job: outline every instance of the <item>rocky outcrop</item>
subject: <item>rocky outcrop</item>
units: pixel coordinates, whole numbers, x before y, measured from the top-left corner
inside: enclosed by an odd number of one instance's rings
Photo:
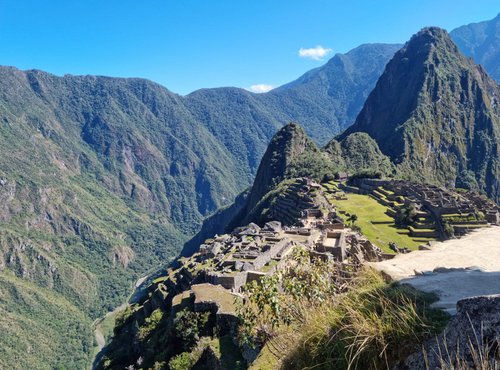
[[[441,368],[446,364],[445,368],[500,368],[500,295],[491,295],[467,298],[459,301],[457,305],[457,314],[450,321],[442,334],[425,345],[424,350],[409,357],[402,368],[406,370],[434,369]],[[479,364],[489,364],[489,367],[480,367]]]
[[[294,123],[290,123],[278,131],[271,141],[261,161],[251,190],[248,199],[246,210],[251,211],[263,197],[279,183],[285,179],[308,175],[300,172],[310,172],[311,178],[318,174],[314,171],[327,171],[329,165],[329,161],[320,151],[313,142],[306,134],[302,127]]]

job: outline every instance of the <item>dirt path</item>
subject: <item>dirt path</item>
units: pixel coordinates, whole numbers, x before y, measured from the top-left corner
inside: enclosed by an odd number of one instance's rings
[[[106,340],[105,342],[105,338],[99,326],[97,326],[95,330],[95,337],[97,345],[97,350],[98,352],[102,350],[104,347]]]
[[[371,264],[377,269],[386,273],[396,280],[410,284],[421,290],[436,292],[440,299],[435,305],[444,309],[451,313],[455,313],[455,305],[458,300],[469,296],[500,293],[500,227],[496,226],[477,230],[460,239],[455,239],[437,243],[428,251],[417,251],[407,254],[397,256],[393,259]]]

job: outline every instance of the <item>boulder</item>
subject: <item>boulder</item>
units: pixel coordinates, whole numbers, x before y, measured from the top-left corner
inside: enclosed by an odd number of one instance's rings
[[[242,270],[245,271],[249,271],[254,270],[254,265],[252,263],[248,262],[244,262],[243,267],[242,265]]]
[[[246,226],[240,227],[236,229],[235,228],[235,233],[241,236],[242,235],[252,235],[259,234],[261,229],[258,225],[254,223],[251,223]]]
[[[281,222],[277,221],[270,221],[265,224],[263,228],[263,231],[268,231],[272,232],[277,233],[281,232],[282,228]]]
[[[241,271],[243,267],[243,262],[239,261],[236,261],[234,267],[235,270],[237,271]]]
[[[413,370],[442,368],[441,360],[446,362],[445,368],[479,368],[474,360],[475,353],[484,357],[489,363],[489,369],[500,368],[500,294],[496,295],[480,296],[463,299],[457,302],[457,313],[450,321],[442,334],[426,343],[424,347],[424,351],[420,351],[406,358],[404,369]],[[457,366],[456,360],[458,357],[462,362],[461,366]],[[445,354],[440,357],[440,353]]]

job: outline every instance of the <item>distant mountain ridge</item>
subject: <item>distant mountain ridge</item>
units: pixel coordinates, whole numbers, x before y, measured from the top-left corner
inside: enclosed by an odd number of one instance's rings
[[[479,64],[483,65],[490,75],[498,82],[500,82],[500,12],[494,19],[462,26],[457,28],[450,32],[450,36],[464,54],[473,58]]]
[[[229,229],[237,225],[258,221],[271,202],[273,189],[279,187],[280,182],[291,178],[292,163],[304,163],[295,159],[294,153],[321,161],[325,170],[354,173],[365,172],[407,178],[418,181],[431,182],[453,187],[466,187],[485,192],[498,202],[500,158],[498,149],[500,143],[497,100],[500,96],[497,85],[482,68],[463,56],[445,31],[432,26],[417,33],[390,61],[353,125],[328,143],[321,151],[312,143],[307,145],[309,138],[298,125],[290,124],[278,131],[271,141],[261,163],[246,203],[233,204],[233,213],[223,211],[217,215],[218,222],[225,222]],[[298,171],[313,177],[319,172],[313,170],[316,166],[308,164]],[[213,221],[209,218],[201,233],[193,240],[200,241],[200,235],[210,235],[209,230]],[[182,255],[190,255],[197,248],[191,241],[185,246]],[[306,73],[301,79],[306,82],[310,80]],[[218,232],[224,231],[224,227],[219,225]],[[240,208],[239,213],[235,215],[234,208]],[[287,148],[301,148],[294,151]]]
[[[0,357],[0,367],[47,368],[83,368],[88,365],[92,348],[90,325],[95,318],[124,301],[136,278],[174,257],[188,237],[197,231],[203,219],[228,203],[251,183],[270,140],[277,131],[290,121],[299,121],[305,129],[290,125],[282,129],[293,138],[291,147],[305,149],[280,159],[293,158],[284,169],[262,175],[269,176],[250,198],[253,205],[281,179],[314,169],[328,157],[334,168],[376,168],[393,171],[387,163],[389,157],[399,165],[401,173],[428,176],[437,182],[454,185],[460,179],[477,186],[484,180],[484,190],[493,197],[498,197],[498,104],[490,96],[498,96],[497,89],[483,70],[460,56],[446,40],[443,44],[447,52],[434,54],[440,61],[419,59],[427,73],[413,76],[415,84],[408,84],[405,75],[386,73],[399,81],[402,91],[424,91],[416,101],[388,89],[370,94],[389,97],[398,111],[391,117],[381,110],[375,98],[368,98],[364,111],[358,115],[367,97],[399,46],[382,44],[363,45],[343,55],[338,53],[325,65],[307,73],[295,81],[265,94],[254,94],[239,88],[202,89],[184,97],[148,80],[87,76],[56,76],[40,71],[20,71],[14,68],[0,67],[0,279],[0,308],[4,313],[0,319],[0,348],[5,349],[6,355]],[[443,93],[451,102],[452,110],[441,109],[436,113],[442,123],[465,116],[466,126],[454,125],[456,137],[445,131],[446,139],[434,146],[446,125],[427,129],[423,123],[432,121],[424,108],[412,116],[413,111]],[[218,212],[212,220],[212,227],[218,227],[239,212],[249,198],[242,194],[234,205]],[[450,62],[462,73],[449,73],[456,85],[449,86],[440,68]],[[461,87],[467,104],[478,107],[479,128],[472,125],[473,109],[461,107]],[[352,147],[363,149],[373,160],[367,162],[350,154]],[[356,125],[337,142],[329,140],[356,120]],[[433,139],[430,160],[425,157],[428,135]],[[323,145],[330,141],[330,152],[320,151],[314,142]],[[272,149],[265,162],[271,165],[274,155],[284,154]],[[404,58],[394,57],[391,68],[400,63]],[[383,141],[401,145],[391,149]],[[369,133],[372,118],[378,122]],[[422,169],[421,163],[433,164]],[[419,90],[420,82],[427,88]]]

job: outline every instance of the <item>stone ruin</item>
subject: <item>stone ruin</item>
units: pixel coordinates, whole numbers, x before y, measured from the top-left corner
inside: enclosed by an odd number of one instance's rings
[[[487,226],[488,224],[500,225],[500,207],[486,197],[470,191],[464,194],[433,185],[417,183],[401,180],[361,179],[355,179],[352,184],[358,187],[350,189],[361,193],[368,194],[385,206],[389,207],[387,213],[394,218],[397,211],[412,204],[418,209],[418,221],[409,227],[411,237],[441,237],[446,238],[444,227],[447,223],[452,226],[456,234],[462,234],[470,230]]]
[[[383,257],[382,251],[364,238],[346,228],[329,201],[322,201],[322,186],[306,179],[299,179],[290,187],[295,195],[303,191],[302,197],[306,196],[309,202],[301,204],[301,213],[293,215],[294,221],[289,220],[289,226],[284,226],[278,221],[271,221],[265,224],[262,228],[253,223],[235,229],[232,233],[215,237],[206,241],[200,247],[199,251],[194,257],[198,263],[208,260],[212,261],[210,266],[206,268],[204,282],[219,285],[229,290],[237,292],[249,281],[257,280],[264,276],[284,267],[287,263],[286,256],[298,245],[305,247],[312,257],[332,262],[361,264],[365,261],[374,261],[379,260]],[[293,205],[278,200],[278,208],[282,211],[290,209],[283,206],[286,203],[288,208]],[[287,212],[287,216],[281,219],[293,216]],[[315,193],[314,197],[310,196],[311,191]]]

